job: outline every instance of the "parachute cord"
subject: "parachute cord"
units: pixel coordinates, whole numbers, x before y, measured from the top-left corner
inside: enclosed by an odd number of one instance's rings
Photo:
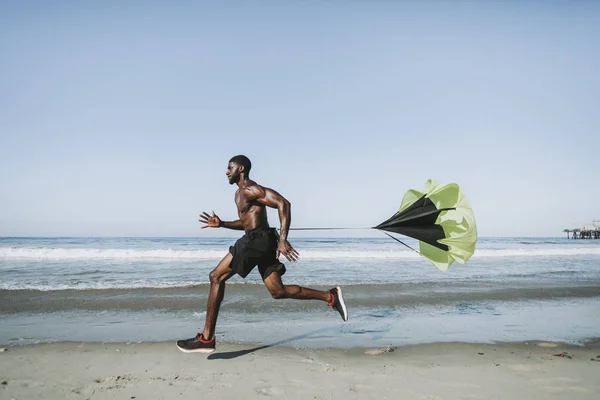
[[[304,231],[319,230],[355,230],[372,229],[370,228],[342,228],[328,227],[324,227],[322,228],[289,228],[289,230],[300,230]]]
[[[420,253],[411,247],[406,244],[395,237],[386,232],[382,232],[391,238],[402,244],[410,249],[414,251],[418,254],[420,254]]]
[[[375,229],[373,228],[339,228],[326,227],[322,228],[289,228],[289,230],[315,231],[318,230],[350,230],[371,229]],[[400,240],[386,232],[382,230],[382,232],[391,238],[395,240],[418,254],[420,254],[420,252],[414,249]]]

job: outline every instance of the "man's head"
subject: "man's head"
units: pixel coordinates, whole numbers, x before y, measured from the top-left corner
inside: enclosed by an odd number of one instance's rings
[[[242,172],[247,179],[249,177],[249,173],[251,169],[251,162],[246,156],[242,155],[238,155],[231,158],[229,162],[226,174],[229,180],[229,184],[235,184],[239,182],[240,176]]]

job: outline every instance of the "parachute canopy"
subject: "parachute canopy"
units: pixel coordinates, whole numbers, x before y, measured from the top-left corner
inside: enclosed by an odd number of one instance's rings
[[[404,196],[399,211],[390,218],[373,228],[380,230],[402,234],[419,240],[420,249],[419,253],[428,259],[439,269],[443,271],[447,270],[455,260],[463,264],[474,254],[477,237],[477,231],[474,216],[470,205],[464,193],[456,183],[443,184],[431,179],[426,182],[423,192],[415,190],[409,190]]]

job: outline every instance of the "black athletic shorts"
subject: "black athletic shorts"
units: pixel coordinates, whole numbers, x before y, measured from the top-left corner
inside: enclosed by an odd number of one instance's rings
[[[249,231],[236,242],[229,250],[233,257],[230,267],[233,271],[244,278],[258,265],[260,274],[263,280],[269,276],[272,272],[277,271],[280,275],[284,274],[286,270],[284,265],[276,258],[276,254],[279,238],[276,229],[272,228],[268,229],[262,228],[257,228]]]

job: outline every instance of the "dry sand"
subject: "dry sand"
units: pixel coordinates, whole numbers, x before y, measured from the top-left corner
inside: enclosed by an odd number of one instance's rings
[[[8,348],[0,353],[0,399],[260,399],[264,398],[299,399],[520,399],[600,399],[600,342],[594,341],[585,346],[578,347],[557,343],[541,343],[537,342],[492,344],[441,343],[391,348],[342,350],[338,349],[298,349],[282,347],[258,347],[218,343],[218,351],[210,355],[180,353],[173,343],[104,344],[98,343],[61,343]]]

